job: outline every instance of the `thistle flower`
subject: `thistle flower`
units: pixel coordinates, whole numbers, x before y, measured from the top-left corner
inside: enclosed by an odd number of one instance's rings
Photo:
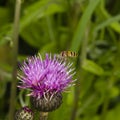
[[[67,89],[65,88],[71,87],[69,86],[73,85],[73,81],[72,78],[75,73],[73,68],[72,70],[71,68],[72,64],[67,64],[67,62],[62,60],[58,59],[56,55],[52,56],[48,54],[46,54],[45,58],[43,61],[40,55],[39,56],[35,56],[27,59],[23,64],[23,65],[20,69],[22,73],[23,74],[18,74],[18,78],[20,79],[21,83],[18,87],[19,87],[22,89],[30,89],[31,93],[28,95],[32,97],[33,101],[34,102],[35,102],[34,98],[38,100],[38,99],[42,100],[42,102],[40,100],[39,104],[43,104],[44,101],[48,101],[47,103],[51,101],[51,100],[56,101],[54,98],[58,98],[58,96],[61,96],[61,93]],[[62,98],[63,97],[59,97],[61,100]],[[47,104],[45,102],[46,106],[47,108]],[[56,96],[56,97],[53,96],[57,95]],[[61,102],[60,103],[61,105]]]

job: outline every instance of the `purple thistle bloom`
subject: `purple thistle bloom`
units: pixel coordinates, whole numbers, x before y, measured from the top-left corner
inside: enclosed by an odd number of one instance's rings
[[[22,73],[23,74],[18,74],[18,79],[20,79],[21,83],[18,87],[22,88],[23,89],[30,89],[31,91],[31,93],[29,95],[31,96],[40,98],[40,97],[44,96],[44,94],[48,93],[52,95],[58,92],[62,92],[67,88],[73,84],[72,78],[75,73],[73,68],[72,70],[71,68],[72,64],[67,64],[66,61],[60,60],[59,59],[55,54],[52,58],[52,56],[48,54],[46,54],[45,58],[43,61],[40,55],[39,56],[35,56],[27,59],[23,64],[23,65],[20,69]]]

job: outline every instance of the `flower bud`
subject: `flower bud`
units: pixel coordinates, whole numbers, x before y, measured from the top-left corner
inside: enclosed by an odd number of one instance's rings
[[[15,120],[33,120],[33,113],[31,109],[26,106],[27,107],[24,107],[17,111],[15,115]]]

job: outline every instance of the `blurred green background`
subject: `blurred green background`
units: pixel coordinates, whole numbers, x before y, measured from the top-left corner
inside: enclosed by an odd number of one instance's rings
[[[21,8],[19,41],[18,58],[18,64],[22,62],[26,57],[39,53],[43,55],[46,53],[53,53],[58,54],[62,51],[67,50],[73,51],[79,53],[79,57],[69,60],[74,63],[74,67],[76,67],[76,75],[77,81],[75,86],[71,88],[69,93],[63,93],[63,102],[62,106],[57,110],[50,113],[48,119],[49,120],[120,120],[120,0],[22,0]],[[14,11],[15,5],[15,0],[0,0],[0,120],[8,120],[7,117],[9,111],[10,99],[10,89],[12,78],[13,58],[13,54],[12,50],[13,46],[13,41],[12,37],[13,31]],[[14,99],[18,100],[15,108],[18,109],[21,107],[22,99],[27,103],[29,103],[29,99],[25,97],[25,92],[21,92],[17,88],[17,95]]]

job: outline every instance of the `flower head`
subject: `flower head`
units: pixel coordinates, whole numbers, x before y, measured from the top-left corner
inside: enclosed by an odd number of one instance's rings
[[[45,58],[43,61],[40,55],[29,58],[25,61],[20,69],[22,73],[20,74],[18,74],[18,78],[21,80],[21,84],[17,87],[19,87],[23,89],[30,89],[31,91],[30,96],[35,97],[41,98],[43,95],[48,93],[52,95],[56,93],[64,91],[65,89],[73,84],[72,78],[74,74],[74,69],[71,69],[72,64],[67,64],[67,62],[62,60],[59,60],[56,55],[52,56],[48,54],[46,54]]]

